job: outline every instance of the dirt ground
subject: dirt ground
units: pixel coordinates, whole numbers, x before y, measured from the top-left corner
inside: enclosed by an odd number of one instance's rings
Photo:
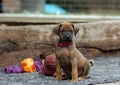
[[[95,64],[95,66],[91,67],[88,77],[86,80],[83,80],[76,83],[71,83],[70,80],[55,81],[53,77],[46,76],[42,74],[37,73],[39,72],[29,73],[13,74],[5,74],[3,68],[0,68],[0,85],[94,85],[99,84],[112,83],[120,82],[120,56],[116,57],[112,57],[112,56],[110,57],[96,57],[94,58]],[[116,85],[120,85],[120,84],[114,84]],[[113,84],[109,84],[111,85]]]

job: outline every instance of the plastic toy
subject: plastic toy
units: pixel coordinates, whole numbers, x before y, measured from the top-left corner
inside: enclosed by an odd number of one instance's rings
[[[34,62],[32,58],[27,58],[23,60],[21,64],[22,67],[25,72],[35,72],[36,70],[36,68]]]
[[[9,74],[12,73],[23,73],[24,72],[21,66],[17,65],[13,65],[5,67],[4,71],[5,69],[5,73]]]

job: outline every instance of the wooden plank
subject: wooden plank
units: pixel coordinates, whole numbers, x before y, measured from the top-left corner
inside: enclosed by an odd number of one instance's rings
[[[97,15],[99,16],[91,15],[50,15],[36,14],[0,14],[0,22],[11,22],[22,23],[20,22],[27,23],[57,23],[67,21],[76,23],[80,22],[79,23],[91,22],[92,21],[109,20],[120,19],[120,17],[118,16],[101,16]]]

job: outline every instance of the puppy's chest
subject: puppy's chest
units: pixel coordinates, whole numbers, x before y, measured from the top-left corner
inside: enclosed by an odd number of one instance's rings
[[[71,72],[71,63],[69,55],[66,55],[63,51],[63,54],[60,54],[62,55],[58,57],[59,62],[62,68],[65,73],[70,74]]]
[[[56,52],[57,57],[62,57],[60,58],[68,57],[68,59],[71,55],[71,53],[69,49],[65,48],[60,48],[62,49],[57,49]]]
[[[70,57],[64,56],[62,56],[58,58],[61,66],[64,72],[68,74],[72,73],[71,72],[71,62],[69,58]]]
[[[61,66],[65,73],[69,73],[67,74],[71,73],[71,64],[70,60],[71,52],[70,50],[66,48],[61,48],[63,49],[57,49],[56,53],[57,57],[57,58],[59,61]]]

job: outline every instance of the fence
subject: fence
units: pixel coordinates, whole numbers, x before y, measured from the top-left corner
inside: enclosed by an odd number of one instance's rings
[[[2,6],[4,7],[1,7],[4,13],[5,12],[20,12],[24,10],[25,9],[29,11],[36,12],[34,11],[38,11],[44,13],[44,8],[46,3],[53,4],[55,4],[66,10],[69,13],[87,13],[89,14],[94,13],[99,14],[100,12],[100,14],[104,13],[102,14],[107,13],[105,14],[112,13],[120,13],[120,0],[2,0],[2,2],[1,1],[1,0],[0,1],[0,5],[1,3],[3,4]],[[49,10],[51,10],[50,8]]]

